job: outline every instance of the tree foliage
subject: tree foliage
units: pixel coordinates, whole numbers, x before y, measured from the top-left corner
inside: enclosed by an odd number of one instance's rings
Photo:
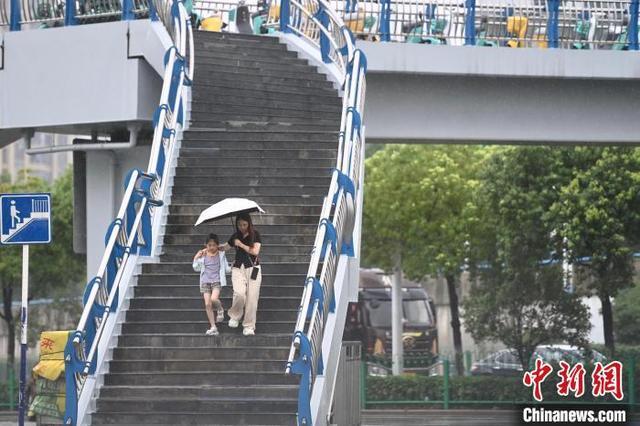
[[[406,275],[414,279],[421,279],[428,275],[434,276],[442,275],[446,278],[451,310],[451,316],[457,371],[462,374],[462,344],[456,283],[466,258],[468,242],[479,221],[472,196],[478,185],[477,175],[482,158],[482,150],[476,147],[450,146],[397,145],[385,147],[366,161],[366,191],[364,215],[364,254],[365,262],[391,271],[395,255],[399,255],[402,261],[402,268]]]
[[[363,246],[365,263],[390,271],[393,266],[392,251],[401,254],[404,272],[411,278],[419,279],[429,275],[452,273],[458,274],[466,256],[465,242],[469,241],[479,222],[473,196],[479,183],[476,177],[482,159],[483,151],[477,147],[459,146],[389,145],[366,161],[366,171]]]
[[[559,264],[553,262],[556,250],[552,223],[549,219],[549,210],[558,197],[557,188],[566,177],[562,165],[562,153],[551,148],[514,148],[497,151],[486,164],[482,177],[482,183],[477,198],[480,210],[485,212],[479,239],[474,241],[474,256],[483,260],[474,272],[479,279],[464,303],[465,326],[476,340],[498,340],[517,351],[523,366],[527,364],[536,346],[545,343],[564,342],[584,346],[589,328],[588,312],[577,296],[565,293],[562,289],[562,272]]]
[[[640,345],[640,285],[637,285],[620,291],[615,301],[614,319],[616,343],[631,345]],[[615,352],[620,353],[619,348]]]
[[[551,208],[550,214],[562,237],[566,238],[569,255],[586,277],[584,281],[589,292],[598,296],[601,300],[606,346],[614,352],[614,340],[613,309],[611,298],[616,296],[620,290],[631,286],[633,281],[633,252],[640,236],[640,154],[635,148],[608,147],[604,148],[577,148],[573,151],[575,159],[566,166],[570,169],[571,179],[560,189],[558,199]]]

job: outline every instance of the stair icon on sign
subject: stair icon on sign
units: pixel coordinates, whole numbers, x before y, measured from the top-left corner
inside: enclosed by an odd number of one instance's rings
[[[15,226],[10,228],[7,233],[4,232],[0,235],[2,243],[9,243],[17,236],[32,224],[39,221],[48,221],[50,218],[49,201],[45,199],[35,199],[31,201],[31,211],[26,217],[20,217]]]

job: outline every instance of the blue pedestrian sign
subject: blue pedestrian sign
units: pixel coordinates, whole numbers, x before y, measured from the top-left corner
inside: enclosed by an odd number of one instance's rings
[[[51,242],[51,198],[49,193],[36,193],[34,194],[6,194],[0,195],[0,244],[9,245],[43,244],[47,244]]]

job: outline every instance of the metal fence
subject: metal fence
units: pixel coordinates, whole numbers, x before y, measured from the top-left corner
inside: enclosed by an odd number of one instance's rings
[[[446,409],[470,407],[480,408],[505,407],[522,404],[538,404],[532,397],[532,392],[522,384],[523,372],[507,375],[497,375],[485,374],[472,377],[468,375],[460,376],[453,374],[452,359],[442,358],[422,374],[408,373],[409,379],[403,386],[403,377],[381,377],[377,372],[371,375],[370,362],[363,362],[361,376],[362,385],[361,392],[362,408],[407,407],[434,406]],[[623,364],[622,385],[624,396],[620,402],[612,398],[592,397],[586,392],[582,398],[558,397],[555,392],[557,380],[556,369],[552,373],[554,378],[547,381],[543,390],[544,404],[567,404],[579,406],[602,407],[613,404],[626,406],[630,412],[640,410],[640,406],[636,397],[640,389],[640,382],[636,356],[619,359]],[[519,390],[519,395],[500,392],[501,387]],[[383,393],[385,397],[380,397],[380,388],[393,389]],[[585,378],[585,383],[590,382],[589,369]],[[481,381],[489,379],[486,383]]]
[[[526,4],[512,5],[507,2],[486,3],[472,0],[462,1],[380,1],[333,1],[332,5],[342,15],[346,25],[358,38],[373,41],[384,41],[444,45],[471,45],[493,47],[534,47],[538,48],[557,47],[572,49],[607,49],[624,50],[637,47],[638,3],[633,1],[537,1]]]
[[[8,362],[0,363],[0,411],[13,411],[17,410],[18,398],[18,377],[16,374],[15,367]]]
[[[487,47],[593,49],[638,50],[638,0],[572,1],[550,0],[497,1],[487,0],[368,0],[364,1],[334,0],[329,3],[343,20],[345,24],[358,38],[373,41],[412,43],[440,45],[471,45]],[[0,29],[10,25],[14,29],[26,26],[49,27],[145,17],[149,15],[150,0],[0,0]],[[246,6],[250,14],[255,34],[272,32],[278,29],[282,0],[198,0],[193,3],[193,15],[198,25],[207,19],[208,29],[235,32],[236,14],[239,6]],[[314,13],[308,1],[287,2],[291,17],[298,13],[298,19],[312,23],[311,16],[302,16],[302,11]],[[160,8],[168,3],[159,4]]]

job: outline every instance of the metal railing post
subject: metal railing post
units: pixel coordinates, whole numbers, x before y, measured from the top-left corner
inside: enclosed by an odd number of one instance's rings
[[[70,26],[77,25],[76,12],[76,4],[75,0],[66,0],[65,5],[65,17],[64,22],[65,26]]]
[[[470,351],[465,351],[465,374],[466,376],[470,375],[471,368],[472,364],[472,355]]]
[[[149,0],[149,17],[151,21],[157,21],[160,19],[159,18],[154,0]]]
[[[321,31],[320,34],[320,46],[321,56],[324,63],[331,63],[331,59],[329,54],[330,48],[330,42],[329,38],[325,32]],[[329,17],[325,10],[324,5],[320,2],[320,7],[318,19],[320,23],[324,28],[328,28],[329,24]]]
[[[20,23],[21,19],[21,5],[20,0],[11,0],[10,5],[11,10],[10,11],[10,31],[20,31],[21,27]]]
[[[635,404],[635,378],[636,360],[634,355],[627,361],[628,379],[628,394],[629,396],[628,401],[629,407],[629,411],[632,412]]]
[[[474,46],[476,42],[475,39],[476,35],[475,22],[475,18],[476,0],[466,0],[466,5],[465,28],[465,45],[470,46]]]
[[[125,21],[129,20],[133,20],[135,19],[134,8],[133,0],[123,0],[122,3],[122,20]]]
[[[367,369],[367,364],[366,355],[364,349],[361,357],[360,370],[360,406],[362,410],[366,409],[366,391]]]
[[[7,363],[7,373],[9,384],[9,402],[10,410],[14,410],[16,408],[15,405],[15,390],[16,392],[14,380],[15,380],[13,365]]]
[[[386,42],[390,41],[390,19],[391,13],[390,6],[391,0],[381,0],[380,25],[380,33],[381,33],[380,37],[381,41],[385,41]]]
[[[283,33],[291,33],[291,29],[289,28],[290,16],[290,0],[281,0],[280,19],[280,31]]]
[[[443,362],[444,373],[443,398],[444,406],[444,410],[449,409],[450,387],[450,367],[448,357]]]
[[[638,20],[639,4],[639,0],[632,0],[630,5],[629,14],[629,23],[627,31],[628,34],[629,50],[639,50],[638,33]]]
[[[548,0],[548,13],[547,36],[548,48],[558,48],[558,34],[559,14],[559,10],[560,0]]]

